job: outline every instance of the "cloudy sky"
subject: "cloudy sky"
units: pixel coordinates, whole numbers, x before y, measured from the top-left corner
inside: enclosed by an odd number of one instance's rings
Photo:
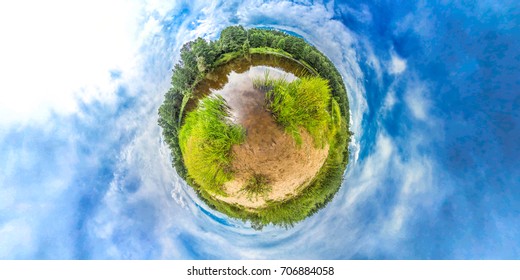
[[[394,4],[389,1],[215,1],[60,1],[6,1],[0,4],[0,99],[0,259],[351,259],[518,259],[520,255],[520,45],[520,8],[516,1],[479,1],[473,4],[445,1],[440,5],[425,1]],[[340,71],[348,90],[354,139],[351,145],[351,158],[342,188],[326,208],[290,229],[267,227],[261,232],[252,230],[249,225],[208,209],[175,173],[157,121],[157,111],[169,86],[172,67],[179,57],[178,52],[183,43],[196,38],[215,39],[224,27],[237,23],[249,27],[270,27],[299,34],[329,57]]]

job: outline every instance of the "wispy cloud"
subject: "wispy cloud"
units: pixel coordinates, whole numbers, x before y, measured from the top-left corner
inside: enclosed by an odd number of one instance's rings
[[[375,135],[365,135],[360,123],[367,110],[364,76],[360,66],[360,54],[371,58],[370,67],[381,77],[380,63],[368,42],[334,19],[334,11],[323,5],[302,5],[289,2],[226,3],[194,1],[170,5],[154,2],[129,6],[124,2],[116,2],[114,9],[120,10],[113,18],[101,13],[91,27],[83,19],[97,13],[95,5],[86,10],[71,10],[71,15],[83,14],[66,27],[61,25],[63,15],[56,15],[55,21],[40,26],[48,34],[53,25],[59,25],[50,44],[40,51],[51,55],[34,61],[38,67],[53,63],[53,68],[40,77],[46,80],[41,92],[55,92],[56,95],[41,97],[34,89],[17,87],[22,81],[12,82],[9,87],[23,93],[20,100],[9,103],[12,108],[22,108],[22,99],[41,98],[45,101],[40,109],[28,115],[19,113],[5,123],[9,128],[4,140],[13,138],[11,125],[37,118],[45,131],[41,142],[28,141],[3,145],[4,166],[1,206],[12,214],[1,219],[2,244],[30,244],[20,247],[2,246],[1,257],[6,258],[199,258],[356,257],[359,253],[374,255],[384,240],[396,241],[404,237],[409,219],[417,205],[412,198],[429,190],[432,165],[426,156],[420,162],[403,159],[397,148],[403,144],[391,139],[383,128]],[[260,24],[297,32],[319,48],[337,65],[346,82],[351,102],[352,128],[357,138],[353,145],[359,147],[361,137],[376,144],[359,162],[355,156],[346,177],[345,186],[328,208],[290,231],[269,227],[263,232],[254,232],[241,222],[231,220],[219,213],[205,214],[211,211],[198,200],[192,190],[176,176],[170,165],[168,149],[160,141],[160,131],[156,123],[156,111],[168,86],[169,69],[178,57],[173,57],[184,42],[199,36],[213,39],[223,27],[234,23],[255,26]],[[311,241],[310,236],[336,235],[346,231],[344,240],[323,246]],[[395,200],[377,207],[371,204],[389,184]],[[14,180],[25,171],[41,174],[41,179]],[[65,234],[70,237],[52,249],[43,241],[59,239]],[[376,209],[371,222],[365,221],[364,207]],[[413,95],[406,100],[414,109],[423,96]],[[68,33],[80,41],[68,42],[56,38]],[[29,125],[23,133],[26,137],[35,128]],[[425,190],[419,191],[419,181],[426,184]],[[43,161],[55,162],[50,170]],[[344,215],[334,215],[331,209],[340,210]],[[324,221],[328,228],[318,226],[318,221]],[[27,195],[38,189],[38,197]],[[51,222],[52,230],[41,230]],[[49,150],[48,144],[61,140]],[[66,209],[70,214],[66,215],[58,213]],[[396,67],[403,71],[399,60]]]
[[[391,74],[400,74],[406,70],[406,60],[402,58],[397,54],[395,52],[391,52],[391,59],[389,63],[388,70]]]
[[[0,74],[7,78],[0,86],[3,101],[0,105],[0,258],[373,258],[413,258],[416,249],[410,245],[417,224],[435,221],[446,197],[452,195],[454,184],[439,162],[435,141],[442,140],[444,123],[435,114],[434,85],[418,74],[413,59],[397,51],[390,38],[381,47],[357,30],[339,21],[335,8],[367,24],[377,21],[369,7],[363,6],[353,9],[333,2],[321,3],[278,1],[149,1],[142,3],[118,1],[107,4],[101,1],[83,5],[54,1],[44,5],[35,3],[28,12],[25,3],[0,6],[0,31],[7,39],[2,47]],[[298,33],[325,53],[336,65],[344,78],[348,91],[354,137],[351,159],[342,189],[328,206],[292,229],[267,227],[261,232],[254,231],[249,226],[210,209],[199,200],[191,188],[177,176],[171,166],[169,150],[162,141],[157,121],[157,110],[169,85],[172,66],[183,43],[196,37],[215,38],[224,27],[231,24],[274,27]],[[420,6],[422,13],[408,15],[391,23],[393,36],[411,33],[420,36],[427,52],[435,24],[428,5]],[[504,221],[502,211],[490,215],[496,229],[507,228]],[[41,24],[35,25],[17,15],[23,13]],[[456,251],[453,255],[467,257],[468,251]],[[510,230],[503,240],[510,238],[517,232]]]

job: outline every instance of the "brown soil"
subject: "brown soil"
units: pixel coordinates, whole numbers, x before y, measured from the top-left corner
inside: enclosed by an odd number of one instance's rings
[[[264,206],[267,200],[282,200],[295,195],[314,178],[322,166],[328,154],[328,145],[322,149],[314,147],[313,139],[305,130],[301,131],[303,141],[301,146],[297,146],[293,137],[285,133],[282,127],[276,124],[271,114],[264,109],[264,93],[252,89],[252,84],[243,86],[245,81],[241,81],[242,88],[233,87],[231,94],[220,93],[227,101],[230,106],[235,121],[241,124],[246,130],[246,140],[243,144],[234,146],[232,150],[234,158],[233,167],[235,174],[234,179],[224,185],[228,197],[216,196],[215,198],[232,204],[236,204],[252,208],[258,208]],[[266,197],[259,196],[254,198],[248,198],[242,189],[248,180],[255,174],[263,176],[267,178],[272,189]]]

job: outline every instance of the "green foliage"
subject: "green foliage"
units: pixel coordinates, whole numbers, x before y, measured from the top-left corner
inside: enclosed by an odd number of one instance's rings
[[[242,52],[238,51],[234,52],[222,54],[219,59],[215,61],[214,66],[215,67],[219,67],[217,66],[223,65],[234,59],[242,56],[243,54]]]
[[[285,39],[281,39],[277,42],[276,47],[276,48],[280,49],[285,50]]]
[[[330,112],[331,118],[330,129],[335,131],[336,130],[340,127],[341,123],[341,111],[338,102],[333,98],[332,97],[330,105],[331,104]]]
[[[329,128],[332,121],[330,102],[331,97],[330,90],[327,81],[319,77],[303,77],[290,83],[283,79],[270,79],[268,72],[263,79],[256,79],[252,82],[256,88],[267,91],[266,98],[266,103],[267,107],[271,112],[278,123],[282,125],[287,133],[291,134],[299,146],[302,142],[300,131],[301,128],[305,128],[313,138],[314,142],[317,147],[323,147],[328,141],[331,136]]]
[[[242,47],[242,51],[244,55],[249,55],[250,53],[250,45],[249,40],[246,39]]]
[[[221,33],[220,39],[219,40],[222,52],[224,53],[240,51],[242,48],[242,46],[247,39],[247,33],[245,29],[241,26],[231,26],[224,29]]]
[[[225,195],[222,189],[222,185],[226,182],[232,179],[231,160],[231,149],[233,145],[243,142],[245,135],[245,130],[240,126],[230,123],[229,118],[229,109],[225,101],[222,97],[218,96],[213,98],[208,97],[201,100],[197,109],[187,114],[184,125],[181,128],[179,134],[179,142],[182,153],[189,177],[206,191],[217,194]]]
[[[250,48],[250,53],[263,54],[271,54],[283,56],[287,58],[292,59],[293,58],[291,54],[282,50],[268,47],[259,47],[255,48]]]
[[[270,184],[269,180],[265,175],[259,174],[253,174],[248,180],[244,186],[240,190],[241,193],[244,193],[249,201],[258,200],[259,196],[267,199],[268,194],[271,192],[272,188]]]
[[[191,45],[192,51],[196,58],[198,73],[204,73],[210,69],[211,69],[214,62],[216,58],[216,53],[205,40],[201,38],[197,38]]]
[[[264,34],[260,32],[252,31],[250,29],[249,38],[250,44],[253,48],[266,46],[267,40],[266,36],[264,36]]]

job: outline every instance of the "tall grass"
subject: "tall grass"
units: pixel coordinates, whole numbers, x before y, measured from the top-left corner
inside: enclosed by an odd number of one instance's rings
[[[245,138],[245,130],[238,125],[232,124],[229,119],[229,108],[224,99],[220,96],[214,97],[206,97],[201,100],[197,109],[187,114],[184,125],[181,128],[179,134],[179,142],[188,175],[192,180],[206,191],[213,194],[225,195],[222,185],[233,178],[233,173],[231,167],[232,156],[231,155],[231,149],[233,145],[242,143]]]
[[[249,178],[245,184],[240,190],[241,193],[245,193],[246,197],[249,201],[253,201],[253,200],[257,201],[259,196],[267,200],[268,194],[272,191],[272,186],[270,185],[270,181],[268,177],[262,174],[257,174],[255,173]]]
[[[288,82],[284,79],[274,79],[269,77],[269,73],[265,72],[264,79],[260,78],[253,80],[254,87],[261,90],[266,91],[266,103],[267,109],[271,111],[276,121],[283,126],[286,132],[292,135],[298,145],[302,143],[300,129],[303,128],[307,130],[312,137],[316,147],[322,147],[329,142],[339,124],[340,115],[337,110],[339,107],[335,101],[331,97],[331,91],[327,81],[319,77],[303,77],[292,82]]]

